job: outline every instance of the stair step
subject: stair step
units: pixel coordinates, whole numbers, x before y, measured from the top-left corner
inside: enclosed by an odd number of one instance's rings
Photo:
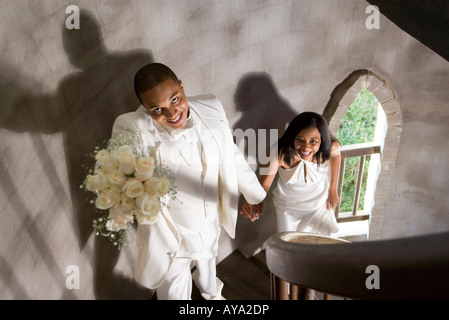
[[[266,264],[266,257],[265,250],[261,251],[250,259],[250,261],[254,264],[265,274],[268,279],[270,279],[270,272]]]
[[[266,273],[265,260],[264,253],[257,257],[252,258],[252,261],[246,258],[240,251],[236,250],[217,265],[217,275],[224,283],[222,294],[227,300],[268,300],[271,298],[270,283],[269,278]]]

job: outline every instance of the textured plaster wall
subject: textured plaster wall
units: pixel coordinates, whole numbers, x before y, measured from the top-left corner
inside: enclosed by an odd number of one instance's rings
[[[147,298],[151,295],[132,280],[132,245],[119,252],[104,240],[94,236],[90,224],[94,212],[79,188],[85,173],[81,166],[90,164],[85,154],[109,136],[112,123],[116,116],[139,106],[130,83],[138,66],[154,61],[169,64],[182,79],[188,95],[212,92],[221,99],[234,128],[279,128],[296,113],[307,110],[323,112],[333,90],[354,70],[365,69],[374,71],[385,79],[399,99],[403,128],[380,237],[388,238],[438,232],[449,229],[448,167],[449,153],[447,146],[449,111],[449,63],[381,16],[379,29],[369,30],[365,27],[367,1],[249,0],[245,1],[179,0],[37,1],[7,0],[0,3],[0,178],[0,235],[0,299],[86,299]],[[250,255],[275,229],[274,215],[268,202],[265,216],[253,224],[239,218],[237,241],[223,237],[221,258],[237,247]],[[72,3],[82,9],[81,32],[70,32],[65,27],[66,7]],[[80,272],[80,289],[66,289],[66,278],[73,273],[66,267],[76,265]]]

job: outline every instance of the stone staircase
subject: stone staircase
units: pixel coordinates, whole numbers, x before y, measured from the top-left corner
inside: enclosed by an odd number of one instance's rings
[[[224,284],[222,295],[228,300],[271,300],[269,271],[265,262],[265,250],[251,258],[247,258],[238,250],[236,250],[223,260],[217,266],[217,276]],[[192,296],[192,300],[203,300],[197,289],[194,285]]]
[[[270,276],[270,272],[266,266],[265,249],[253,257],[248,259],[237,249],[217,265],[217,276],[224,282],[224,286],[222,294],[227,300],[271,300]],[[347,222],[338,224],[342,230],[342,234],[337,235],[341,238],[352,242],[367,241],[366,229],[365,225],[359,227],[360,230],[354,231],[354,224],[360,223]],[[317,293],[317,298],[321,299],[322,293]],[[345,227],[352,225],[349,229],[345,231]],[[334,297],[331,299],[340,299]]]
[[[271,300],[270,276],[270,272],[266,266],[265,249],[249,259],[237,249],[228,256],[217,265],[217,275],[224,284],[222,295],[228,300]],[[352,242],[367,241],[367,234],[358,234],[357,232],[353,234],[348,233],[341,234],[341,238]],[[192,300],[203,300],[197,288],[193,284]],[[319,293],[317,298],[321,300],[321,293]]]
[[[224,282],[224,286],[222,294],[227,300],[267,300],[271,299],[270,288],[270,278],[269,271],[265,263],[265,251],[263,251],[257,255],[249,259],[244,256],[240,251],[236,250],[225,259],[218,264],[217,269],[217,276]]]

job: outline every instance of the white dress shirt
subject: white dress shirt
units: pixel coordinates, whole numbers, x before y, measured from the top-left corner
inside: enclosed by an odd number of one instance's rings
[[[217,256],[217,242],[220,231],[218,215],[218,181],[219,171],[218,160],[212,159],[218,156],[219,149],[216,142],[207,128],[205,128],[197,114],[191,108],[184,128],[174,129],[166,126],[162,126],[168,133],[173,144],[179,151],[178,157],[171,156],[167,165],[177,171],[175,184],[177,188],[176,198],[169,201],[168,208],[171,216],[183,238],[182,244],[177,257],[197,259],[203,258],[210,259]]]

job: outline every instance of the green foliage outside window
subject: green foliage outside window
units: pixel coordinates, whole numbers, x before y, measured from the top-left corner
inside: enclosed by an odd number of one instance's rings
[[[342,145],[348,145],[369,142],[373,142],[376,124],[378,105],[378,100],[371,92],[366,89],[359,93],[352,104],[348,109],[341,123],[340,128],[337,134],[338,139]],[[340,203],[340,212],[351,212],[353,205],[354,195],[357,179],[359,161],[360,157],[356,157],[346,159],[343,187]],[[363,210],[364,200],[370,157],[367,157],[365,164],[358,210]]]

